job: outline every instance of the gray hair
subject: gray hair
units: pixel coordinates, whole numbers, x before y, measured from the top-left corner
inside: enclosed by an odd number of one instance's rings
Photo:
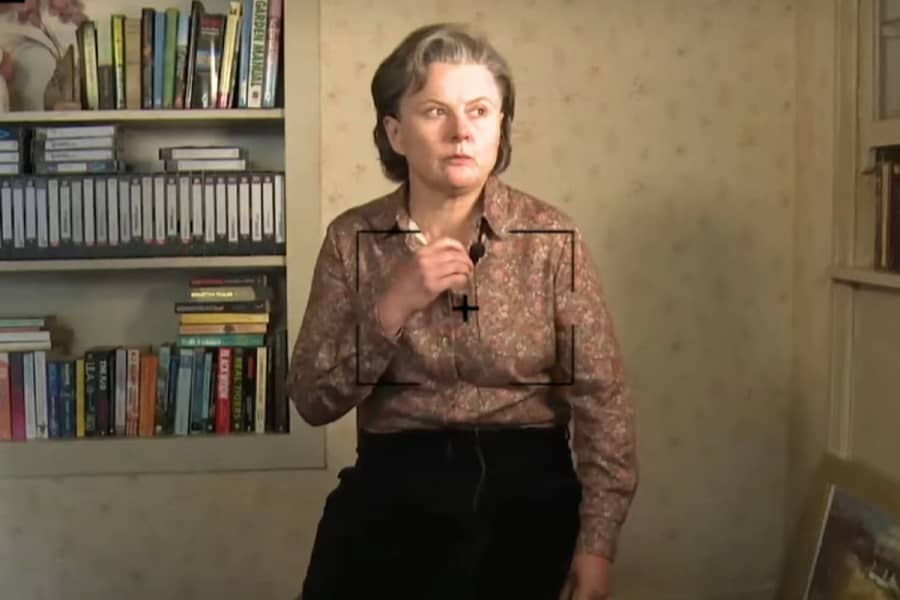
[[[499,174],[508,167],[511,157],[510,131],[515,109],[515,90],[510,70],[505,60],[483,36],[473,33],[464,25],[441,23],[420,27],[409,34],[377,68],[371,84],[371,92],[376,110],[376,122],[373,133],[383,171],[388,178],[397,182],[405,182],[409,177],[407,158],[395,152],[391,146],[384,124],[385,116],[397,116],[401,98],[407,93],[414,94],[425,86],[428,65],[438,62],[456,64],[478,64],[486,66],[492,74],[501,92],[502,108],[501,135],[497,159],[492,173]]]

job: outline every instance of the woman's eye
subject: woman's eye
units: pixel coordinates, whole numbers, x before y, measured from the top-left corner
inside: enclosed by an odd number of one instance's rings
[[[487,115],[488,111],[486,107],[482,106],[478,106],[480,107],[475,107],[472,109],[472,113],[479,117],[483,117],[483,116]]]
[[[436,117],[444,115],[444,110],[439,107],[432,107],[426,110],[426,116],[431,117]]]

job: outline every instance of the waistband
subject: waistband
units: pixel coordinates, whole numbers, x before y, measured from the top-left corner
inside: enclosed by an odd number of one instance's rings
[[[357,452],[360,460],[388,458],[405,462],[426,462],[433,459],[445,460],[448,455],[463,456],[476,451],[489,459],[495,458],[536,463],[541,463],[560,458],[569,459],[569,432],[567,426],[533,427],[474,429],[459,428],[427,430],[410,430],[386,433],[375,433],[362,430],[358,434]]]

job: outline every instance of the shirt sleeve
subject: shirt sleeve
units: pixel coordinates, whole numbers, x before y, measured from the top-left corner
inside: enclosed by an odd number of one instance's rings
[[[634,413],[621,356],[612,321],[589,251],[577,229],[573,229],[560,253],[555,279],[557,350],[560,370],[567,384],[555,388],[571,405],[574,425],[573,447],[577,463],[576,469],[582,486],[581,523],[577,546],[580,551],[601,555],[611,560],[615,558],[618,536],[636,490],[638,481]]]
[[[364,401],[372,393],[375,384],[385,371],[397,350],[396,337],[386,336],[375,314],[373,295],[358,293],[349,272],[356,272],[356,265],[342,259],[335,228],[331,225],[328,229],[316,262],[307,306],[293,351],[285,389],[301,416],[312,425],[323,425],[336,420]]]

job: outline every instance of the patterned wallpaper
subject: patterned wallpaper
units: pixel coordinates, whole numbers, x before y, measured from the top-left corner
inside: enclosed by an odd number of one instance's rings
[[[378,61],[413,27],[436,20],[471,20],[486,30],[511,63],[519,94],[512,166],[505,180],[560,206],[580,223],[600,270],[620,336],[637,404],[642,484],[623,535],[616,575],[617,599],[769,598],[777,575],[784,532],[788,403],[791,381],[795,182],[796,58],[794,3],[784,0],[498,0],[491,4],[469,0],[397,0],[388,11],[376,0],[329,0],[322,2],[322,186],[323,226],[341,211],[391,189],[379,171],[371,141],[373,120],[368,84]],[[333,484],[334,471],[354,457],[351,418],[328,428],[330,472],[128,477],[0,481],[0,598],[286,598],[297,592],[324,495]]]

